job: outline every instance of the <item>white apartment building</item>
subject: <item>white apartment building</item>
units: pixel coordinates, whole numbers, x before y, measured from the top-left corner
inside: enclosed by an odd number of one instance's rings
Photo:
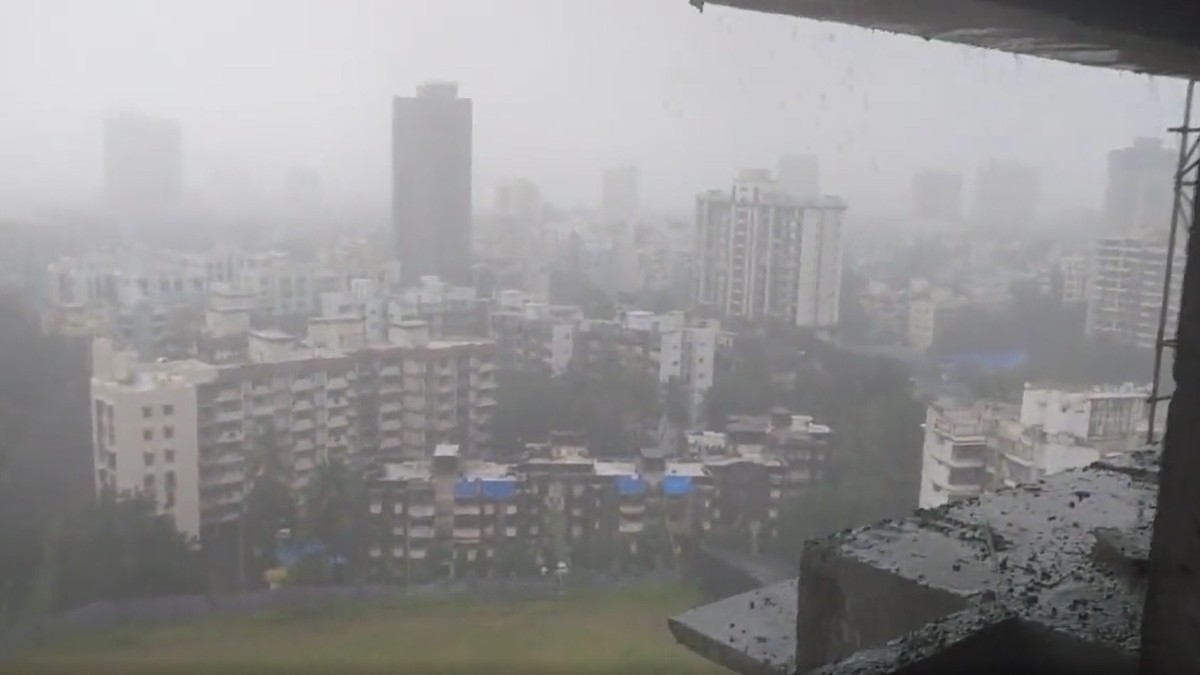
[[[427,457],[439,443],[458,443],[466,456],[476,456],[490,448],[496,384],[494,377],[495,344],[487,340],[451,341],[430,339],[428,325],[417,321],[393,323],[386,343],[366,344],[361,321],[316,319],[310,326],[310,340],[304,341],[277,331],[250,331],[247,361],[216,365],[196,361],[146,362],[114,349],[108,339],[95,340],[92,390],[97,489],[142,490],[154,498],[162,511],[174,515],[177,526],[190,536],[199,536],[204,528],[236,520],[249,485],[243,469],[262,429],[270,426],[287,460],[287,480],[299,490],[321,457],[418,459]]]
[[[963,404],[940,400],[927,409],[919,505],[924,509],[979,495],[987,491],[1036,481],[1047,475],[1091,464],[1107,454],[1136,449],[1142,444],[1148,419],[1147,388],[1126,386],[1072,390],[1026,386],[1020,406],[991,402]]]
[[[722,314],[751,320],[766,317],[782,318],[799,326],[830,327],[837,324],[842,262],[841,229],[846,203],[835,196],[800,201],[786,194],[766,170],[745,170],[737,177],[730,191],[712,190],[697,198],[697,247],[696,300]]]
[[[1145,348],[1153,348],[1155,344],[1162,301],[1167,259],[1166,242],[1157,239],[1141,237],[1108,237],[1097,240],[1092,260],[1086,324],[1087,335]],[[1185,246],[1177,246],[1173,265],[1170,300],[1167,311],[1166,336],[1174,337],[1178,320],[1179,295],[1183,280],[1185,257]]]
[[[93,348],[92,405],[94,478],[97,491],[112,490],[118,493],[140,492],[154,499],[160,511],[173,517],[178,530],[190,538],[200,537],[200,450],[198,385],[216,380],[216,368],[197,361],[182,361],[163,364],[138,362],[132,354],[114,350],[110,339],[97,338]]]

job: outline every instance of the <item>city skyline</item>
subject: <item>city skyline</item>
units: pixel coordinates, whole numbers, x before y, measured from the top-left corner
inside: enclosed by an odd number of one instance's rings
[[[214,174],[240,173],[257,190],[266,191],[292,166],[322,166],[325,192],[335,202],[386,204],[388,199],[387,100],[432,76],[457,80],[478,104],[473,203],[487,204],[496,184],[518,175],[534,180],[549,202],[569,207],[596,205],[595,187],[605,167],[634,163],[643,173],[642,202],[650,210],[687,210],[695,195],[741,167],[773,166],[781,153],[812,154],[821,160],[823,189],[868,210],[906,203],[911,174],[923,164],[971,174],[991,158],[1028,163],[1057,178],[1043,186],[1046,208],[1100,208],[1104,186],[1105,154],[1139,136],[1161,136],[1176,123],[1181,83],[1012,57],[961,47],[713,8],[701,20],[685,2],[628,3],[616,8],[589,6],[569,12],[532,0],[521,13],[504,3],[464,3],[453,9],[436,9],[415,23],[402,5],[312,5],[307,12],[286,12],[271,49],[262,49],[258,28],[276,15],[269,3],[212,13],[211,6],[180,3],[171,17],[147,15],[132,4],[112,3],[99,15],[80,5],[80,24],[105,28],[112,41],[57,23],[47,4],[17,5],[3,28],[0,92],[5,122],[0,138],[22,161],[0,160],[1,202],[47,200],[46,190],[83,201],[98,191],[96,124],[110,109],[130,107],[181,120],[188,137],[187,173],[198,185]],[[592,60],[581,55],[604,52],[602,30],[618,16],[633,18],[630,54]],[[900,61],[908,62],[904,84],[892,74]],[[203,48],[216,39],[225,46],[219,54]],[[706,40],[721,48],[698,51],[694,45]],[[845,62],[844,70],[807,64]],[[1037,105],[1046,107],[1045,115],[1023,115]],[[47,56],[59,52],[76,54],[79,60]],[[463,9],[478,21],[460,24]],[[1090,115],[1099,105],[1116,114]],[[37,45],[22,36],[42,32]]]

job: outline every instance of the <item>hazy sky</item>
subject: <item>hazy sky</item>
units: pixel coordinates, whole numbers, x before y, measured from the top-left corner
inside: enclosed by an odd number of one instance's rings
[[[0,200],[78,198],[98,191],[101,117],[127,107],[183,121],[188,185],[201,187],[216,172],[240,172],[265,194],[280,193],[284,171],[299,166],[317,168],[331,197],[388,202],[390,98],[427,79],[458,79],[461,94],[475,99],[475,201],[489,204],[495,182],[514,175],[534,179],[548,199],[563,205],[595,204],[603,167],[630,162],[640,164],[646,206],[687,212],[697,191],[726,185],[738,166],[773,166],[780,152],[813,152],[821,158],[823,187],[867,208],[907,208],[910,173],[923,165],[972,171],[989,157],[1021,159],[1042,167],[1044,201],[1050,207],[1098,206],[1103,186],[1105,152],[1140,135],[1160,135],[1180,120],[1183,83],[1023,58],[857,29],[709,6],[701,15],[684,0],[147,0],[0,0]]]

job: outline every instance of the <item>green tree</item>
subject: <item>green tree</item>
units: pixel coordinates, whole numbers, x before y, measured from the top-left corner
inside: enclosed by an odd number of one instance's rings
[[[244,501],[239,534],[241,538],[241,557],[243,568],[250,576],[241,580],[243,585],[251,578],[260,579],[262,573],[273,564],[276,539],[281,529],[292,527],[296,518],[296,501],[291,486],[291,477],[283,450],[280,446],[274,425],[264,424],[255,433],[252,451],[246,459],[246,470],[249,489]]]
[[[43,609],[59,610],[101,600],[118,600],[136,597],[181,593],[194,593],[203,590],[204,575],[201,557],[175,528],[169,516],[157,514],[154,501],[141,496],[104,493],[94,506],[60,520],[49,530],[44,540],[43,564],[39,581],[42,593]]]
[[[363,538],[360,525],[365,508],[365,491],[361,478],[354,473],[345,462],[338,459],[327,459],[317,465],[303,494],[302,529],[304,534],[321,542],[331,554],[346,559],[352,568],[357,570],[360,561]]]

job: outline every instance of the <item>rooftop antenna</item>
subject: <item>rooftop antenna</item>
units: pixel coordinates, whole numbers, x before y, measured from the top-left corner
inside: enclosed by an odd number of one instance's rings
[[[1150,445],[1156,442],[1155,431],[1158,403],[1169,400],[1172,394],[1159,393],[1164,349],[1177,347],[1175,336],[1166,337],[1166,328],[1171,302],[1171,292],[1176,242],[1180,221],[1186,222],[1190,234],[1191,224],[1195,219],[1197,187],[1200,182],[1200,128],[1190,126],[1196,79],[1190,79],[1187,84],[1183,125],[1168,130],[1180,136],[1178,163],[1174,180],[1174,203],[1167,244],[1167,256],[1155,346],[1154,368],[1150,394],[1148,398],[1149,414],[1146,441]]]

